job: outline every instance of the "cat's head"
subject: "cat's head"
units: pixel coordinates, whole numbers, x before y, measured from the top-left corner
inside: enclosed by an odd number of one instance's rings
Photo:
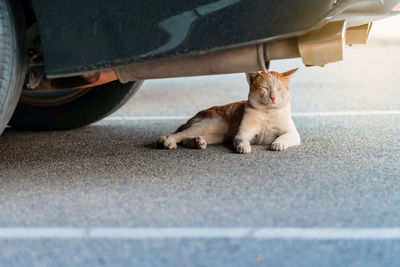
[[[271,107],[277,107],[289,103],[290,99],[289,88],[288,86],[290,77],[299,69],[297,68],[284,73],[280,73],[272,71],[268,71],[267,73],[262,72],[246,73],[247,80],[250,86],[249,101],[253,106],[259,106],[261,105]]]

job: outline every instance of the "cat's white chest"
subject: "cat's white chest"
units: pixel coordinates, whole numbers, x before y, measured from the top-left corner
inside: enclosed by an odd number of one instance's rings
[[[253,144],[271,144],[281,133],[281,129],[276,125],[270,122],[267,122],[262,125],[261,125],[259,133],[255,135],[254,139],[252,141]]]

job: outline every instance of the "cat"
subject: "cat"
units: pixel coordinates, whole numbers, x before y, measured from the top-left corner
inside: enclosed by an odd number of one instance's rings
[[[251,153],[251,144],[257,144],[270,145],[270,149],[274,151],[282,151],[292,146],[300,145],[300,137],[291,116],[289,84],[289,78],[299,69],[294,69],[284,73],[280,73],[272,71],[262,72],[246,73],[246,77],[250,88],[248,100],[240,101],[221,106],[216,106],[201,111],[178,128],[173,134],[161,136],[157,141],[158,146],[168,149],[176,149],[178,143],[183,143],[183,145],[194,148],[205,149],[207,145],[227,142],[232,141],[236,152],[243,154]]]

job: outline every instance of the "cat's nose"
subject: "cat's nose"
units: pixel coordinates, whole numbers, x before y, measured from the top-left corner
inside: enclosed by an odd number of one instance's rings
[[[271,101],[274,103],[275,103],[276,97],[274,96],[270,96]]]

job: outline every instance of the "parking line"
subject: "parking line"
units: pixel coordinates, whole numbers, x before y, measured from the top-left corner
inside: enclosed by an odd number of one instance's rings
[[[162,240],[171,239],[175,240],[186,239],[243,239],[266,240],[400,240],[400,228],[254,228],[248,227],[226,228],[212,228],[208,227],[192,228],[114,228],[110,227],[82,228],[43,228],[39,227],[29,228],[4,227],[0,229],[0,240],[17,239],[114,239],[137,240]]]
[[[292,113],[292,117],[322,117],[345,116],[373,116],[396,115],[400,115],[400,110],[378,110],[374,111],[348,111],[326,112],[296,112]],[[106,121],[130,121],[151,120],[182,120],[190,118],[190,116],[111,116],[102,120]]]
[[[374,111],[347,111],[327,112],[304,112],[292,113],[293,118],[294,117],[316,117],[337,116],[367,116],[388,115],[400,115],[400,110],[378,110]]]

